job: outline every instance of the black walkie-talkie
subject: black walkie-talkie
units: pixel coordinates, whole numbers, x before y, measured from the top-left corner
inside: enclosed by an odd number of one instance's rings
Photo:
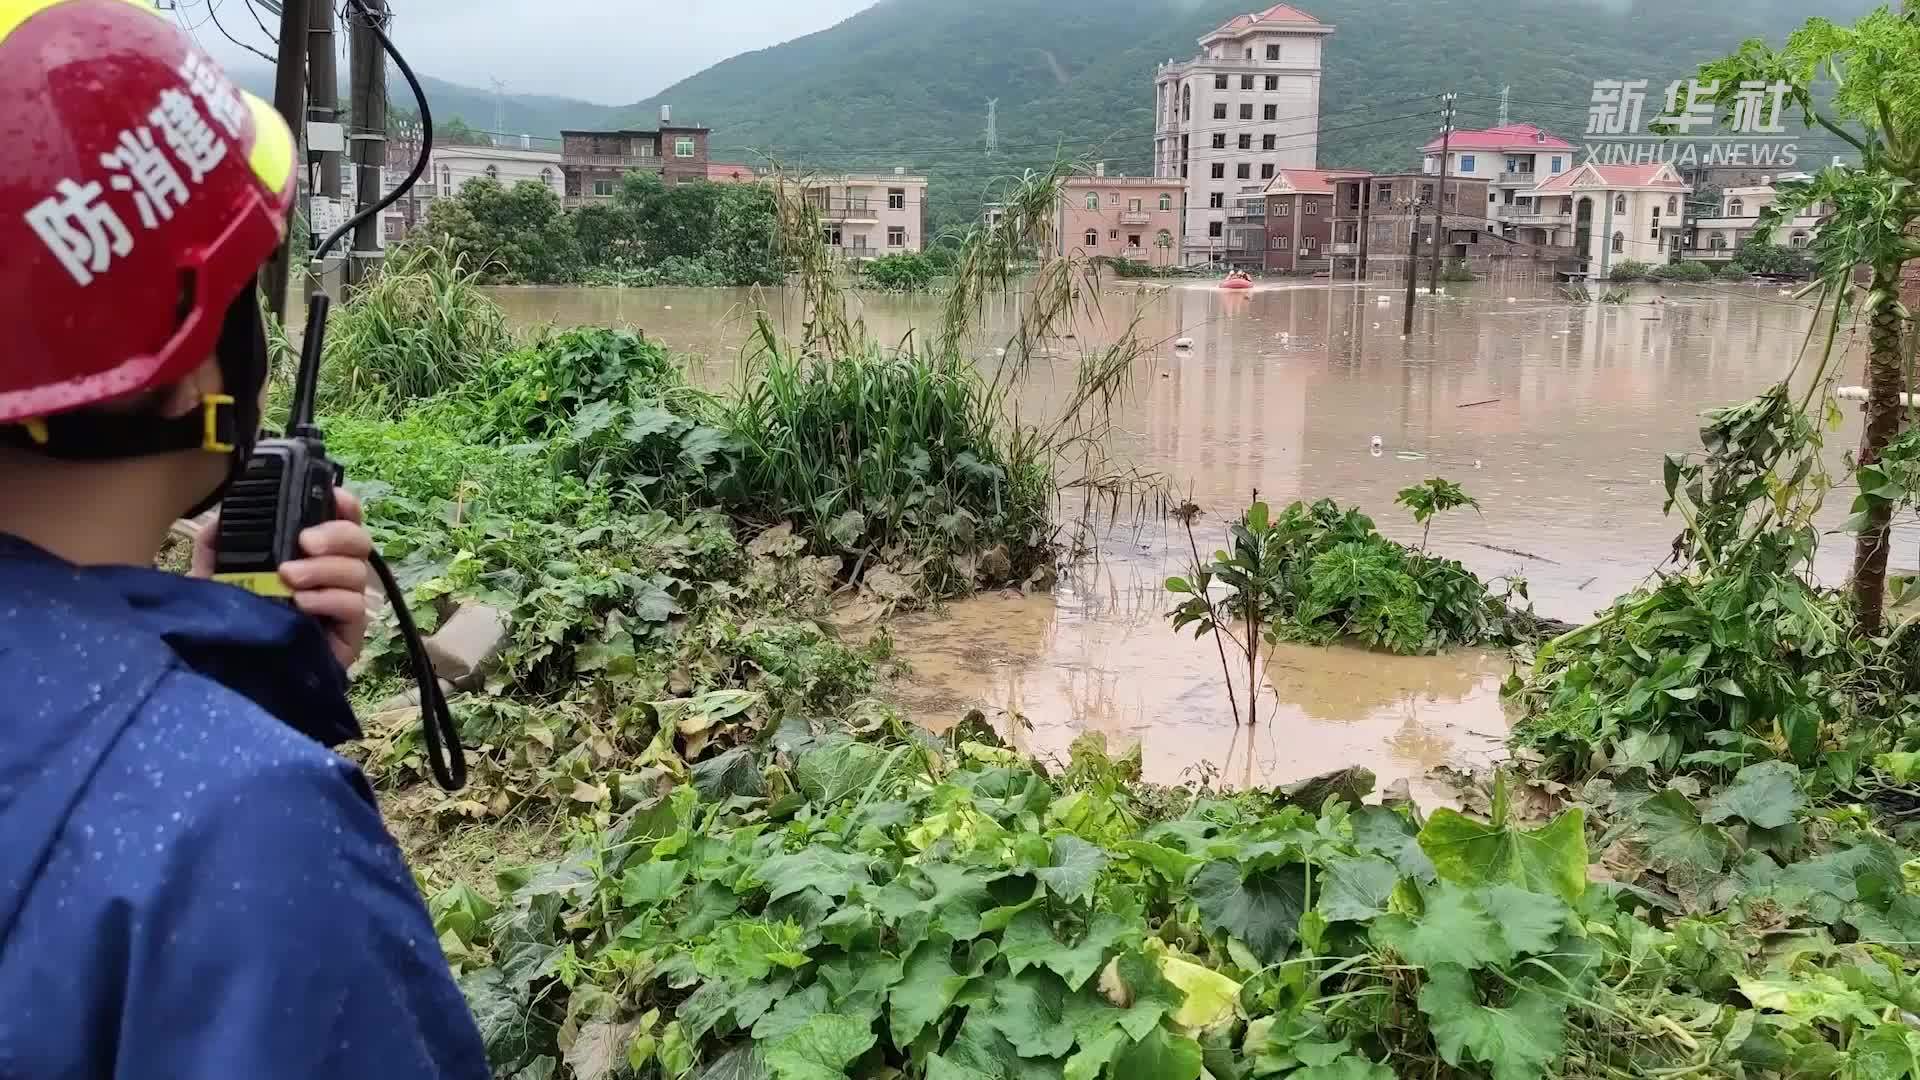
[[[310,299],[305,335],[285,437],[260,439],[242,473],[231,485],[222,502],[217,527],[215,579],[270,597],[289,597],[290,591],[277,573],[280,564],[302,558],[298,537],[307,528],[336,517],[334,490],[343,479],[343,470],[327,456],[322,434],[314,424],[314,399],[330,301],[326,294],[316,293]]]

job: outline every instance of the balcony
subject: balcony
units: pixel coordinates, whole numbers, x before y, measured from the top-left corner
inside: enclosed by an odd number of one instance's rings
[[[813,204],[824,219],[839,221],[878,221],[878,210],[885,206],[885,199],[862,198],[815,199]]]
[[[1356,242],[1336,242],[1328,245],[1327,250],[1329,254],[1338,256],[1347,255],[1358,255],[1361,246]]]
[[[1140,211],[1128,210],[1120,213],[1120,222],[1125,225],[1144,225],[1150,222],[1150,214],[1144,210]]]
[[[637,169],[659,169],[663,161],[659,156],[651,154],[611,153],[600,154],[566,154],[563,158],[563,163],[570,167],[587,167]]]
[[[1551,226],[1571,224],[1574,215],[1569,211],[1558,211],[1544,212],[1537,210],[1523,210],[1510,205],[1498,207],[1497,219],[1505,224],[1535,226]]]
[[[1243,225],[1264,226],[1267,219],[1264,209],[1259,210],[1247,209],[1229,210],[1226,216],[1227,223]]]
[[[836,249],[843,257],[851,259],[870,259],[877,258],[887,253],[885,249],[860,244],[862,245],[840,245]]]

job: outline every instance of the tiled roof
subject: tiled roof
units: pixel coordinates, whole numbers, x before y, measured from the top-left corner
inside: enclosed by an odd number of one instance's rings
[[[1486,129],[1462,130],[1453,132],[1449,145],[1450,151],[1469,150],[1488,150],[1529,147],[1543,149],[1573,149],[1572,144],[1548,133],[1532,123],[1516,123]],[[1437,136],[1423,146],[1423,151],[1438,152],[1443,140]]]
[[[747,164],[711,162],[706,165],[706,176],[709,181],[737,181],[752,180],[757,178],[753,168]]]
[[[1332,181],[1337,178],[1348,178],[1369,175],[1363,172],[1352,170],[1307,169],[1282,169],[1268,186],[1267,193],[1333,194]]]
[[[1319,20],[1300,10],[1284,3],[1278,3],[1260,12],[1244,14],[1235,17],[1215,30],[1215,34],[1244,29],[1261,22],[1288,22],[1318,24]]]

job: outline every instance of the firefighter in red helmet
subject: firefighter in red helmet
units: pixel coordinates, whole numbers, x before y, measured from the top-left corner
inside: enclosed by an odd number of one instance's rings
[[[358,735],[344,680],[365,633],[369,540],[353,501],[340,492],[341,518],[301,535],[304,557],[280,568],[292,605],[150,568],[172,520],[210,508],[247,459],[257,433],[269,363],[254,277],[285,236],[298,172],[293,139],[276,113],[245,93],[146,0],[0,0],[0,532],[0,993],[0,1077],[487,1077],[486,1054],[415,887],[360,772],[329,748]],[[210,573],[213,554],[202,546],[195,569]]]

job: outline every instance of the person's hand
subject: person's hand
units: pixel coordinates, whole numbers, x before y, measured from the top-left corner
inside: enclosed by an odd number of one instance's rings
[[[364,525],[359,499],[342,487],[335,490],[337,519],[307,528],[299,537],[299,547],[307,557],[282,564],[279,568],[280,579],[293,591],[293,604],[325,625],[333,653],[344,668],[349,666],[359,657],[369,622],[366,594],[371,578],[372,537]],[[191,576],[210,579],[215,565],[216,516],[196,539]]]

